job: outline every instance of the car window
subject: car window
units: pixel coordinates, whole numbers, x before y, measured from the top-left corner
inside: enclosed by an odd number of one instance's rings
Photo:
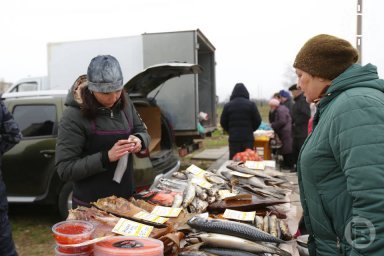
[[[21,131],[24,137],[41,136],[53,135],[53,128],[56,121],[56,105],[19,105],[14,107],[13,113],[14,119],[18,124]]]

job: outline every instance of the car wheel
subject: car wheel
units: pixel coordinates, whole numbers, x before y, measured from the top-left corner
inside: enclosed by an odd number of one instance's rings
[[[73,188],[73,184],[69,182],[67,183],[65,183],[60,192],[58,200],[58,207],[59,213],[62,219],[66,219],[68,216],[68,210],[71,209],[72,209],[72,200]]]

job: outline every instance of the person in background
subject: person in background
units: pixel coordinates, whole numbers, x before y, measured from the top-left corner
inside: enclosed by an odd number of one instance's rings
[[[291,96],[289,92],[285,90],[280,90],[279,93],[280,99],[280,103],[288,108],[289,112],[292,118],[292,112],[293,104],[294,104]]]
[[[15,245],[12,236],[11,224],[8,217],[8,204],[6,191],[6,187],[2,177],[1,170],[0,168],[0,255],[9,256],[14,256],[18,255],[16,251]],[[4,102],[0,99],[0,132],[1,130],[0,139],[0,151],[1,157],[21,140],[22,136],[20,132],[19,128],[17,124],[14,120],[12,114],[8,110],[4,104]]]
[[[294,166],[295,171],[296,169],[296,165],[301,148],[308,134],[308,122],[310,118],[311,114],[309,103],[307,103],[302,91],[297,88],[297,84],[295,84],[291,86],[290,85],[289,90],[292,94],[294,102],[292,109],[292,135],[293,139],[292,150],[292,155]]]
[[[73,208],[80,206],[90,206],[90,202],[98,201],[97,199],[114,195],[118,197],[130,198],[135,190],[133,175],[133,164],[132,153],[138,153],[147,149],[150,139],[145,125],[141,119],[127,93],[123,92],[123,78],[119,62],[115,57],[108,55],[101,55],[92,59],[88,67],[87,74],[79,77],[75,82],[66,99],[66,108],[60,121],[59,126],[56,150],[56,165],[59,176],[63,181],[73,181]]]
[[[255,103],[250,100],[249,93],[247,89],[243,83],[237,83],[234,88],[230,97],[230,101],[224,105],[223,111],[221,115],[220,122],[222,127],[229,135],[228,141],[229,143],[229,159],[232,159],[235,154],[243,151],[248,148],[253,149],[254,143],[254,136],[253,132],[261,125],[261,116]]]
[[[271,126],[275,133],[281,141],[282,145],[281,149],[279,150],[283,157],[283,163],[280,167],[284,169],[292,170],[293,166],[292,153],[292,123],[291,116],[287,107],[281,104],[279,100],[272,98],[269,102],[270,109],[273,113],[273,119],[269,120]]]
[[[374,256],[384,255],[384,164],[383,160],[384,150],[384,80],[379,79],[376,66],[370,64],[364,65],[356,64],[359,57],[358,52],[348,41],[331,35],[321,34],[311,38],[305,43],[297,54],[293,66],[298,77],[298,88],[303,91],[308,103],[316,103],[317,109],[313,123],[313,130],[304,143],[297,165],[300,194],[306,228],[309,232],[308,247],[310,255],[367,255]]]

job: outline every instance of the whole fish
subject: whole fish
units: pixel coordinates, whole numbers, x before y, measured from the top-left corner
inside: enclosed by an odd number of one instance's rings
[[[278,228],[277,219],[276,215],[271,215],[269,219],[269,233],[274,236],[276,237],[280,237],[278,235]]]
[[[279,219],[278,224],[279,224],[279,228],[281,232],[281,238],[286,241],[288,241],[292,239],[292,234],[289,232],[287,224],[284,220]]]
[[[174,199],[172,205],[173,208],[179,208],[182,204],[183,200],[183,196],[180,192],[180,194],[175,194]]]
[[[185,190],[184,189],[183,198],[182,206],[185,208],[187,208],[190,203],[192,202],[195,197],[196,193],[195,191],[195,187],[190,180],[189,182],[188,180],[188,184]]]
[[[263,230],[264,222],[263,217],[256,215],[255,218],[255,222],[254,220],[256,228],[261,229],[259,230]]]
[[[242,250],[232,249],[216,247],[203,247],[199,249],[203,250],[202,251],[211,253],[216,254],[222,256],[260,256],[265,254],[256,254]]]
[[[208,195],[203,188],[197,185],[196,187],[195,185],[195,188],[196,196],[200,198],[202,200],[206,200],[208,196]]]
[[[225,184],[228,182],[219,176],[215,174],[208,172],[206,172],[204,176],[206,180],[208,180],[210,182],[217,184]]]
[[[215,233],[200,233],[196,234],[190,234],[184,239],[189,243],[198,243],[203,242],[207,246],[217,247],[224,248],[241,250],[254,253],[268,253],[277,254],[283,256],[292,256],[289,252],[283,250],[271,244],[261,243],[255,242],[235,236]]]
[[[277,243],[281,243],[285,241],[283,241],[267,233],[260,230],[253,226],[246,224],[234,221],[227,220],[213,219],[203,218],[199,216],[195,216],[188,220],[188,225],[198,230],[208,232],[224,234],[231,235],[241,238],[247,239],[253,241],[260,241]]]

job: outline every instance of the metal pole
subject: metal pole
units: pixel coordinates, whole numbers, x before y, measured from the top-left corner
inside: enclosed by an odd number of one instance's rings
[[[356,47],[359,52],[359,58],[358,63],[361,64],[362,62],[362,4],[363,0],[357,0],[357,23],[356,42]]]

